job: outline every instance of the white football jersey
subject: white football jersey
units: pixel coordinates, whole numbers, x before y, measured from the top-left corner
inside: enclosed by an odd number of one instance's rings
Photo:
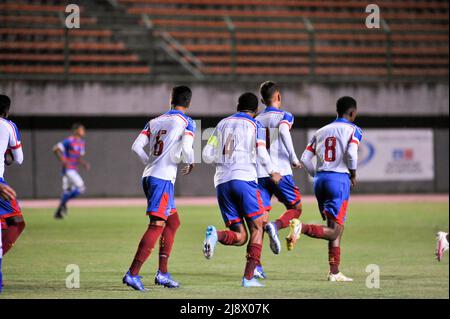
[[[315,154],[317,159],[316,172],[327,171],[343,173],[349,173],[346,155],[347,150],[350,143],[356,143],[358,146],[362,138],[362,130],[353,123],[342,118],[338,118],[333,122],[316,131],[306,149]]]
[[[289,153],[282,141],[281,137],[279,133],[279,128],[282,123],[287,124],[291,128],[294,122],[294,118],[291,113],[272,107],[267,107],[264,111],[259,114],[256,118],[266,130],[266,145],[272,161],[276,166],[276,170],[283,176],[292,175],[291,161],[290,158]],[[260,178],[269,176],[266,170],[260,165],[258,165],[258,177]]]
[[[256,151],[258,143],[265,143],[265,130],[259,122],[245,113],[239,112],[220,121],[210,139],[216,148],[216,159],[215,157],[216,171],[214,181],[216,187],[221,184],[232,180],[257,181],[257,155]]]
[[[2,156],[2,160],[0,160],[0,178],[3,178],[5,169],[4,158],[5,154],[8,149],[16,150],[21,148],[21,141],[20,134],[16,125],[11,121],[7,119],[0,118],[0,155]]]
[[[181,111],[171,110],[162,115],[149,121],[141,133],[149,138],[149,161],[143,172],[143,177],[151,176],[165,180],[169,180],[175,182],[177,171],[177,167],[180,160],[181,148],[181,143],[184,135],[187,134],[194,136],[195,132],[195,122]]]

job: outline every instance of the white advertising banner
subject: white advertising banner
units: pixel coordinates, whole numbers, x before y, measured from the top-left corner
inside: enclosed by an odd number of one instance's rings
[[[360,145],[358,155],[358,162],[357,179],[360,181],[407,181],[434,180],[433,133],[431,129],[367,129],[363,131],[363,139]],[[308,130],[308,139],[310,139],[315,130]]]

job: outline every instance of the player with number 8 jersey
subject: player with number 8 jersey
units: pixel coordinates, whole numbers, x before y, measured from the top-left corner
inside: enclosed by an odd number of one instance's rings
[[[190,104],[192,93],[188,87],[184,86],[173,87],[171,98],[171,110],[149,121],[133,144],[132,149],[146,166],[144,170],[142,181],[143,189],[147,199],[147,213],[150,217],[150,223],[140,242],[132,264],[123,279],[123,283],[138,291],[146,291],[138,273],[146,260],[147,260],[157,241],[160,236],[159,261],[159,268],[155,277],[155,284],[162,285],[169,288],[179,288],[179,283],[173,280],[168,270],[168,261],[173,245],[175,234],[180,224],[174,198],[174,185],[177,173],[178,162],[183,161],[186,165],[182,171],[183,175],[189,174],[193,168],[194,162],[193,144],[195,131],[195,122],[185,114]],[[143,149],[149,144],[149,154]]]
[[[329,246],[329,262],[330,270],[327,280],[337,282],[352,281],[352,279],[342,274],[339,270],[341,252],[340,247],[341,238],[343,233],[351,187],[356,185],[356,174],[358,154],[358,146],[362,139],[362,130],[352,122],[356,120],[357,106],[356,100],[349,96],[345,96],[337,100],[336,108],[338,116],[336,120],[315,132],[302,156],[301,161],[310,175],[314,177],[314,191],[322,218],[327,221],[327,226],[306,224],[302,224],[297,218],[291,222],[292,241],[296,241],[301,233],[310,237],[328,240]],[[312,162],[313,156],[318,160],[315,168]]]

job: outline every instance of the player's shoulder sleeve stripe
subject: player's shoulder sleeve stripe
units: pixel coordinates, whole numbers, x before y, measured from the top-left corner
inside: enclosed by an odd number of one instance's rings
[[[11,129],[13,145],[10,147],[19,146],[20,148],[21,137],[18,128],[14,122],[6,119],[5,122],[9,127]]]
[[[355,128],[354,137],[360,142],[362,139],[363,132],[361,128],[355,125]]]
[[[141,132],[140,134],[144,135],[148,137],[151,135],[150,132],[150,122],[147,122],[147,123],[144,128]]]
[[[196,125],[195,121],[191,118],[186,116],[187,120],[186,133],[192,135],[194,135],[196,131]]]
[[[280,122],[280,125],[284,123],[285,124],[286,124],[291,128],[294,122],[294,118],[292,114],[290,112],[284,111],[283,114],[283,116]]]

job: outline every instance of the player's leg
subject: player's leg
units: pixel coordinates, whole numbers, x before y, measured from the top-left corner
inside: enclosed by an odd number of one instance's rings
[[[265,211],[267,220],[264,218],[263,226],[266,233],[268,234],[270,247],[274,254],[278,254],[281,250],[281,244],[279,239],[278,230],[274,222],[268,222],[269,217],[269,213],[272,209],[271,204],[271,199],[273,194],[275,190],[275,186],[268,176],[264,178],[259,178],[258,181],[259,196]]]
[[[242,281],[242,287],[259,287],[264,286],[254,276],[256,267],[260,264],[261,255],[264,231],[264,225],[265,221],[264,216],[266,212],[262,200],[260,190],[256,182],[252,182],[236,181],[235,189],[238,197],[239,209],[242,213],[240,215],[244,216],[250,233],[249,240],[247,247],[246,264]]]
[[[67,209],[66,204],[69,199],[71,191],[71,184],[69,179],[66,173],[62,176],[62,188],[63,192],[60,199],[60,202],[54,216],[55,219],[62,219],[63,217],[63,212],[67,214]]]
[[[289,227],[289,223],[292,219],[301,217],[302,209],[301,195],[299,189],[296,185],[292,175],[285,175],[275,189],[274,194],[280,202],[284,204],[287,210],[274,222],[278,230],[283,229]]]
[[[14,244],[22,233],[25,227],[25,222],[22,214],[21,209],[16,199],[8,200],[0,199],[0,215],[6,226],[6,229],[4,229],[1,238],[2,243],[3,247],[3,256],[12,248]]]
[[[71,186],[71,187],[70,191],[65,199],[65,201],[61,203],[64,208],[65,209],[67,202],[72,199],[76,198],[85,192],[86,188],[83,180],[79,174],[76,170],[68,170],[66,174],[67,177]]]
[[[268,277],[267,276],[263,268],[261,260],[263,258],[260,258],[254,272],[254,277],[258,279],[265,279]],[[269,222],[269,211],[266,210],[262,218],[263,226],[263,231],[265,228],[265,227]],[[263,233],[262,243],[263,245],[264,239],[264,231]]]
[[[5,223],[7,224],[7,229],[3,231],[2,237],[3,251],[4,256],[14,245],[24,230],[26,225],[23,217],[21,213],[18,214],[5,219]]]
[[[165,226],[160,238],[159,255],[159,267],[157,272],[155,276],[155,284],[163,286],[169,288],[177,288],[180,286],[179,282],[175,281],[168,270],[168,263],[169,259],[173,246],[176,233],[180,225],[179,215],[175,206],[174,195],[174,191],[173,184],[171,184],[169,198],[170,214],[167,219]]]
[[[444,232],[438,232],[436,236],[437,243],[436,252],[436,259],[440,262],[445,251],[447,251],[449,248],[449,234]]]
[[[209,225],[206,230],[205,239],[203,245],[203,254],[208,259],[212,259],[217,242],[227,246],[243,246],[247,241],[247,232],[244,225],[242,224],[242,220],[239,211],[239,199],[235,193],[235,181],[231,181],[229,182],[218,185],[216,191],[219,206],[225,225],[230,229],[218,231],[215,226]]]
[[[150,217],[150,222],[147,229],[140,240],[137,250],[128,271],[123,279],[123,283],[131,287],[136,290],[142,291],[146,290],[141,282],[139,274],[142,266],[149,257],[164,229],[166,220],[170,214],[169,200],[170,186],[171,182],[151,177],[145,177],[143,180],[143,188],[148,202],[147,213]]]
[[[244,276],[242,282],[242,287],[260,287],[265,285],[258,282],[254,275],[256,267],[260,264],[260,260],[261,256],[263,239],[264,230],[263,225],[263,220],[262,216],[257,216],[253,219],[247,219],[247,224],[249,229],[250,235],[249,241],[247,247],[246,263],[244,272]]]

